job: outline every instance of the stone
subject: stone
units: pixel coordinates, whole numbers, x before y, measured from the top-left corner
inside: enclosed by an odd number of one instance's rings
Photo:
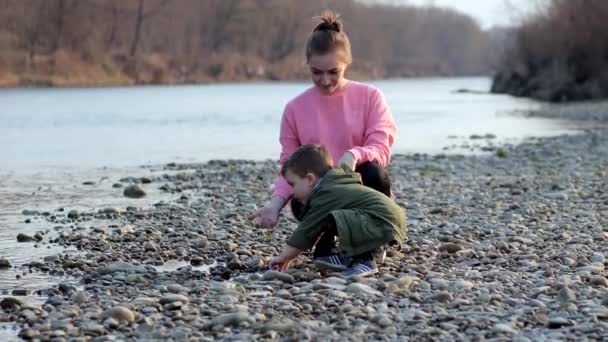
[[[237,326],[244,322],[252,324],[256,322],[251,316],[246,313],[242,312],[236,312],[234,313],[228,313],[217,316],[211,320],[210,325],[213,326]]]
[[[25,328],[27,329],[22,329],[17,336],[23,339],[28,340],[34,339],[40,336],[40,332],[38,330],[31,328]]]
[[[25,296],[29,295],[30,291],[31,290],[25,289],[14,289],[11,293],[12,295],[17,296]]]
[[[558,297],[559,302],[564,305],[565,304],[572,303],[576,302],[576,295],[573,290],[572,290],[567,286],[563,286],[559,292]]]
[[[109,264],[100,268],[100,273],[108,274],[120,272],[131,273],[145,273],[145,266],[134,265],[130,263],[121,261],[117,261]]]
[[[346,291],[359,295],[366,296],[378,296],[379,298],[383,294],[379,291],[374,289],[370,286],[365,284],[359,283],[351,283],[346,287]]]
[[[146,192],[138,185],[129,185],[124,189],[123,194],[125,197],[130,198],[136,198],[134,199],[142,198],[146,196]]]
[[[167,294],[163,296],[162,296],[159,301],[160,304],[163,305],[171,303],[178,302],[178,301],[184,303],[184,304],[189,302],[189,298],[183,295],[177,294]]]
[[[135,321],[135,314],[129,309],[122,306],[118,306],[110,309],[105,312],[104,317],[110,317],[118,322],[125,322],[130,323]]]
[[[453,300],[453,296],[450,292],[444,291],[442,291],[430,297],[430,299],[434,301],[444,302],[448,302]]]
[[[23,233],[19,233],[17,236],[17,241],[20,242],[31,242],[36,240],[33,237]]]
[[[16,309],[22,306],[25,303],[20,299],[12,297],[4,297],[0,302],[0,308],[4,310],[5,311],[11,311]]]
[[[597,276],[592,276],[590,279],[590,284],[596,286],[608,287],[608,281],[604,276],[596,275]]]
[[[3,257],[0,257],[0,269],[4,269],[11,268],[12,266],[11,262],[7,259]]]
[[[277,271],[269,270],[264,273],[262,279],[268,281],[277,280],[288,283],[294,283],[295,281],[294,277],[292,275],[285,273]]]
[[[77,291],[72,295],[70,299],[73,303],[78,304],[82,304],[88,301],[88,296],[86,292],[82,291]]]
[[[67,217],[70,219],[78,219],[79,217],[80,216],[78,211],[76,210],[72,210],[68,212]]]
[[[444,243],[439,247],[439,251],[446,252],[447,252],[451,254],[457,253],[459,251],[463,250],[463,248],[461,245],[454,243]]]

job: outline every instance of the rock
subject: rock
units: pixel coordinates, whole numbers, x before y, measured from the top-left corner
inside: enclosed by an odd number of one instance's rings
[[[253,257],[247,261],[247,266],[250,268],[258,268],[264,266],[264,259],[259,256],[255,256]]]
[[[17,298],[11,297],[4,297],[0,302],[0,308],[1,308],[5,311],[11,311],[23,305],[24,303],[23,301]]]
[[[105,333],[105,329],[103,325],[99,324],[94,321],[88,321],[80,325],[81,328],[83,332],[95,335],[102,335]]]
[[[450,286],[450,288],[453,292],[457,292],[464,289],[470,289],[474,287],[474,285],[472,282],[461,279],[458,280]]]
[[[597,275],[598,276],[592,276],[590,280],[590,284],[593,285],[597,286],[608,287],[608,281],[605,277]]]
[[[79,217],[79,212],[76,210],[71,210],[67,215],[68,218],[71,219],[78,219]]]
[[[40,336],[40,332],[38,330],[31,328],[25,328],[27,329],[22,329],[17,336],[23,339],[28,340],[36,338]]]
[[[120,215],[122,211],[121,210],[121,209],[113,207],[109,207],[101,210],[100,212],[107,215]]]
[[[602,264],[605,262],[605,258],[603,254],[595,253],[590,257],[591,262],[595,263],[599,263]]]
[[[128,186],[124,189],[123,194],[125,197],[132,198],[142,198],[146,196],[146,192],[138,185],[132,185]]]
[[[235,257],[226,263],[226,268],[230,270],[242,270],[247,269],[247,267],[239,258]]]
[[[265,332],[269,331],[284,332],[294,331],[298,331],[302,329],[301,328],[296,322],[290,320],[280,321],[274,321],[274,320],[264,324],[261,330]]]
[[[130,323],[135,321],[135,314],[129,309],[121,306],[117,306],[110,309],[105,312],[103,316],[106,317],[110,317],[115,320],[119,322],[126,322]]]
[[[576,302],[576,295],[573,290],[572,290],[567,286],[563,286],[561,290],[559,291],[558,298],[559,302],[563,305]]]
[[[4,269],[11,268],[12,266],[11,262],[7,259],[3,257],[0,257],[0,269]]]
[[[459,251],[463,250],[463,248],[461,245],[453,243],[444,243],[439,247],[439,251],[451,253],[451,254],[456,253]]]
[[[155,244],[149,241],[148,241],[144,243],[144,250],[147,251],[155,252],[159,250],[158,249]]]
[[[113,262],[107,265],[100,268],[100,272],[105,274],[112,273],[122,272],[129,273],[145,273],[145,267],[131,264],[127,262],[117,261],[118,262]]]
[[[27,235],[23,233],[19,233],[17,236],[17,241],[20,242],[31,242],[36,240],[31,236]]]
[[[121,235],[132,234],[135,232],[135,231],[132,225],[126,225],[116,230],[116,233]]]
[[[574,325],[574,322],[563,317],[559,316],[553,316],[549,318],[547,322],[547,326],[552,329],[557,329],[565,326],[569,326]]]
[[[25,296],[29,295],[30,291],[31,290],[25,289],[14,289],[11,293],[12,295],[17,296]]]
[[[159,300],[155,298],[141,297],[139,297],[135,299],[130,303],[136,306],[144,307],[147,306],[156,306],[159,302]]]
[[[123,186],[123,184],[121,183],[115,183],[111,186],[114,188],[122,188]]]
[[[211,326],[237,326],[244,322],[252,324],[256,321],[249,315],[245,313],[241,312],[237,312],[235,313],[230,313],[222,314],[212,319],[210,323]]]
[[[77,291],[72,295],[70,299],[73,303],[77,304],[81,304],[86,302],[88,299],[86,292],[82,291]]]
[[[144,184],[148,184],[152,183],[152,180],[150,178],[146,177],[141,177],[140,180],[141,183]]]
[[[184,304],[189,302],[189,298],[183,295],[177,294],[169,294],[162,296],[159,301],[160,304],[163,305],[171,303],[178,302],[178,301],[184,303]]]
[[[503,323],[499,323],[495,325],[494,326],[492,330],[501,333],[515,334],[518,332],[511,326],[513,325]]]
[[[262,279],[268,281],[277,280],[288,283],[292,283],[296,281],[295,280],[293,276],[289,274],[281,272],[271,270],[264,272]]]
[[[190,259],[190,263],[191,265],[197,267],[195,266],[200,266],[204,264],[205,261],[206,260],[198,256],[195,256]]]
[[[406,289],[410,289],[414,281],[415,280],[411,277],[407,276],[404,276],[394,281],[395,284],[400,288]]]
[[[444,291],[442,291],[430,297],[431,300],[435,301],[444,302],[448,302],[453,300],[453,296],[450,292]]]
[[[382,293],[379,291],[374,289],[370,286],[365,284],[359,283],[351,283],[346,287],[346,291],[359,295],[366,296],[382,296]]]

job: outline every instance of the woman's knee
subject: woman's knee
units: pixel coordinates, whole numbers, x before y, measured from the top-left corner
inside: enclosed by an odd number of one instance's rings
[[[387,171],[377,163],[368,161],[361,164],[356,167],[355,171],[361,174],[363,185],[367,186],[381,192],[390,197],[391,191],[391,183],[389,175]]]

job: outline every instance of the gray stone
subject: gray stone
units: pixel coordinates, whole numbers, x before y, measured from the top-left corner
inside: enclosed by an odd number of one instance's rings
[[[123,194],[125,197],[132,198],[142,198],[146,196],[146,192],[138,185],[129,185],[124,189]]]

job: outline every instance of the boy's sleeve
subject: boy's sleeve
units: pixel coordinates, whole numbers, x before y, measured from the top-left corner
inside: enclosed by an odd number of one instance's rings
[[[303,250],[308,250],[313,247],[322,233],[324,219],[325,220],[331,213],[333,206],[328,203],[324,203],[322,194],[317,194],[315,198],[311,201],[309,209],[307,210],[303,219],[287,241],[286,243],[290,246]]]

